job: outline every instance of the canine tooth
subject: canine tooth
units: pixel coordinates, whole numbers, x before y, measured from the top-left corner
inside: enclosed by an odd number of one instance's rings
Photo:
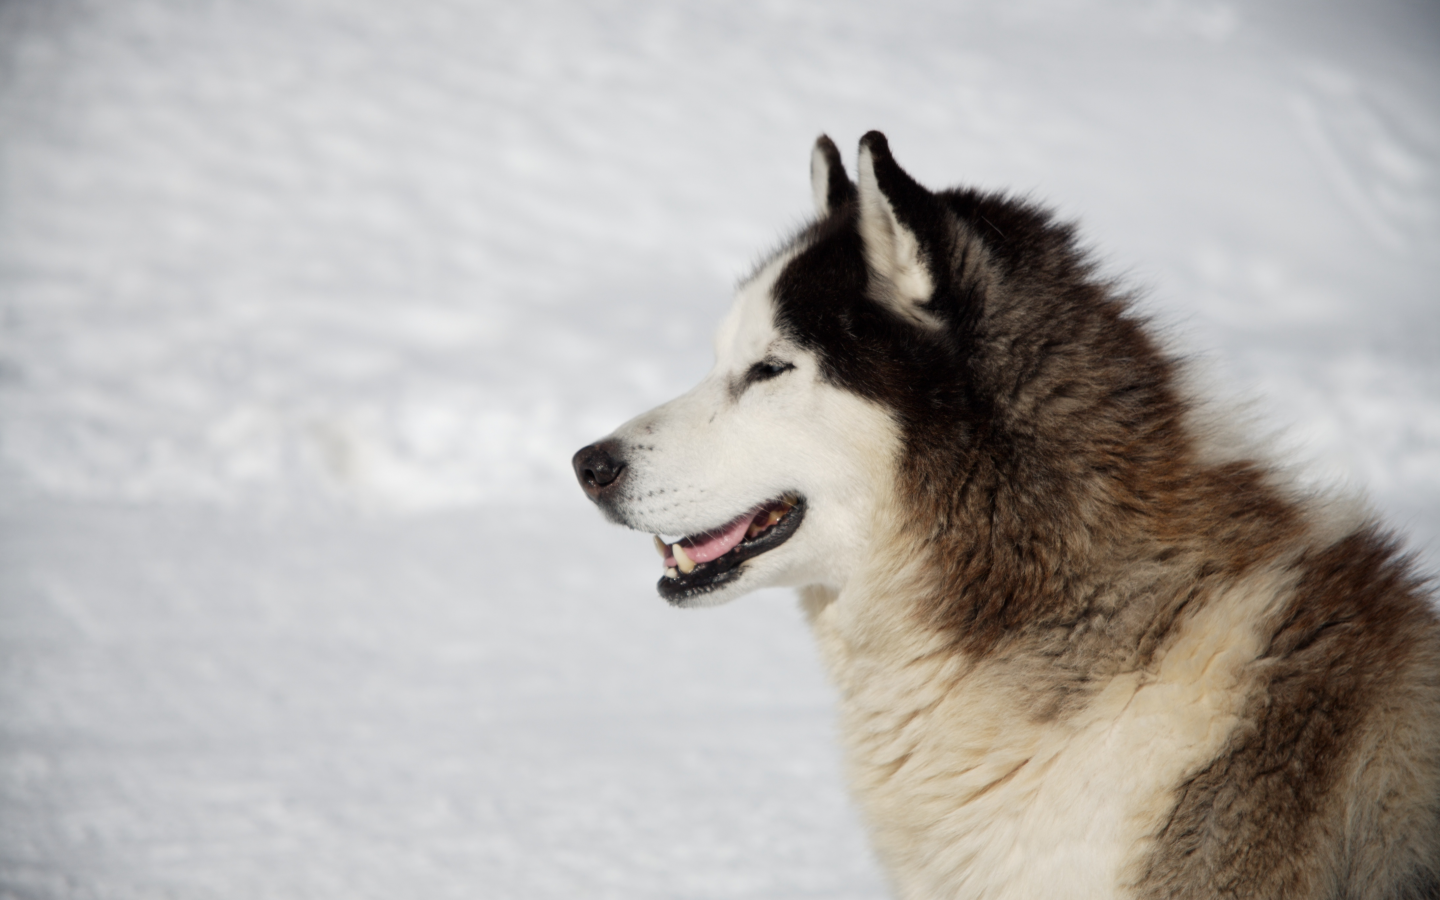
[[[682,573],[687,574],[691,573],[694,569],[696,565],[686,554],[683,547],[678,543],[671,546],[679,569]]]
[[[662,559],[667,557],[669,554],[669,548],[661,538],[658,535],[653,537],[655,546]]]
[[[783,517],[784,513],[777,509],[772,509],[768,514],[766,523],[767,527],[776,523]]]
[[[677,569],[674,567],[667,567],[665,570],[666,577],[673,579],[678,577]]]

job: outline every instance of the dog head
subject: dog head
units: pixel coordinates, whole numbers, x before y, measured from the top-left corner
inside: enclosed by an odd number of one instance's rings
[[[869,551],[878,511],[901,485],[925,478],[924,446],[945,441],[949,454],[975,430],[984,412],[968,363],[973,356],[977,310],[986,285],[986,249],[944,198],[923,188],[894,162],[883,134],[871,131],[859,144],[858,184],[850,182],[833,142],[822,135],[812,153],[811,173],[817,218],[742,284],[715,340],[716,365],[690,392],[636,418],[574,455],[573,466],[584,490],[611,521],[654,534],[666,568],[658,592],[677,606],[717,604],[764,586],[821,584],[840,590]]]

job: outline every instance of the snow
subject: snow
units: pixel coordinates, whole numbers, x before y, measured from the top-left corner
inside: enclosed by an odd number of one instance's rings
[[[1085,237],[1176,344],[1205,363],[1218,393],[1237,396],[1313,478],[1361,488],[1434,570],[1440,545],[1440,9],[1425,3],[1026,0],[872,6],[855,2],[388,4],[375,0],[0,3],[0,897],[881,897],[885,888],[842,787],[828,691],[793,601],[773,591],[718,610],[675,612],[653,595],[659,565],[648,537],[604,526],[572,481],[570,453],[698,378],[734,279],[809,212],[809,146],[825,130],[847,153],[868,128],[884,129],[902,165],[932,187],[963,182],[1027,193],[1082,221]]]

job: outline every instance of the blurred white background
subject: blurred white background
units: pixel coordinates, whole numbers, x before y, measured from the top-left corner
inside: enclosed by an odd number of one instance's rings
[[[886,131],[900,163],[932,188],[962,182],[1026,193],[1079,220],[1108,273],[1125,278],[1176,345],[1205,364],[1215,392],[1238,399],[1311,479],[1363,489],[1433,570],[1440,554],[1440,8],[1429,2],[987,0],[962,3],[459,3],[12,0],[0,3],[0,897],[877,898],[885,894],[841,785],[828,693],[793,602],[773,592],[716,611],[674,612],[654,596],[650,540],[602,525],[568,472],[571,452],[700,377],[734,278],[809,214],[808,149],[822,130],[847,150],[870,127]]]

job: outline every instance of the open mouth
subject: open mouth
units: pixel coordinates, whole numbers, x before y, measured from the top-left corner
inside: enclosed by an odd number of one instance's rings
[[[743,562],[778,547],[793,535],[803,518],[806,503],[802,497],[788,494],[758,506],[718,528],[669,542],[656,535],[656,547],[664,559],[665,573],[656,586],[660,595],[672,604],[715,589],[739,576]]]

